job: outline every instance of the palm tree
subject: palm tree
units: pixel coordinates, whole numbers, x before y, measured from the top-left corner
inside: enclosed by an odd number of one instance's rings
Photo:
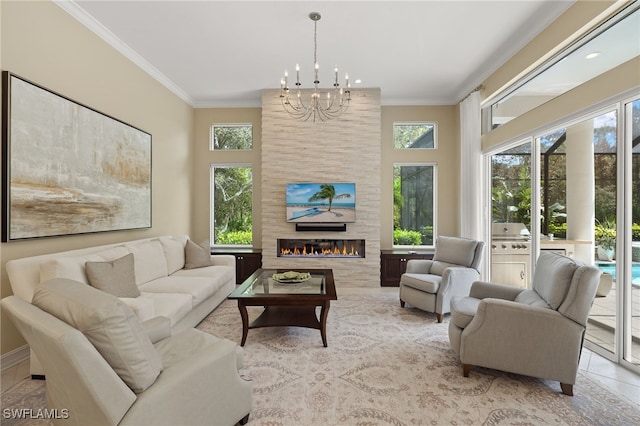
[[[332,211],[331,210],[332,203],[334,199],[349,198],[352,196],[348,193],[336,195],[336,191],[334,186],[329,184],[320,184],[320,190],[311,196],[308,201],[311,202],[327,199],[329,200],[329,207],[328,211]]]

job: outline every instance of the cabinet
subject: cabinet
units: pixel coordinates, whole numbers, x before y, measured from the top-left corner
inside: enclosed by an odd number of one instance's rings
[[[395,287],[399,287],[401,275],[406,271],[406,266],[409,259],[427,259],[429,260],[433,258],[433,252],[413,252],[398,250],[386,250],[381,252],[381,286]]]
[[[262,267],[262,255],[260,250],[248,249],[232,249],[228,250],[216,249],[212,249],[211,254],[226,254],[235,256],[236,260],[236,283],[239,284],[243,283],[251,274]]]

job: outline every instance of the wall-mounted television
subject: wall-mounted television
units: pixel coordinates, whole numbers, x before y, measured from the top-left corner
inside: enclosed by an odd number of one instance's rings
[[[356,218],[356,183],[287,183],[286,188],[286,214],[287,222],[300,223],[354,223]]]

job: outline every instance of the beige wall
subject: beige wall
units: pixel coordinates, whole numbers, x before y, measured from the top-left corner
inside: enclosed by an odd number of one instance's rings
[[[1,297],[12,294],[4,265],[12,259],[33,255],[166,234],[191,234],[193,135],[193,109],[108,45],[52,2],[23,2],[1,1],[0,5],[1,17],[1,59],[2,68],[146,131],[152,134],[152,229],[30,240],[0,244],[1,272]],[[4,354],[21,346],[25,343],[8,319],[2,314],[0,351]]]
[[[194,240],[199,242],[210,239],[210,208],[211,204],[210,169],[212,164],[235,164],[239,163],[248,164],[253,167],[253,190],[254,200],[261,200],[261,151],[262,141],[261,108],[209,108],[195,110],[195,133],[194,164],[193,203],[192,228]],[[253,150],[210,151],[210,129],[213,124],[251,124],[253,128]],[[261,224],[262,212],[260,202],[256,201],[253,206],[252,218],[253,222],[253,246],[261,249]]]
[[[459,148],[460,144],[457,106],[382,106],[381,138],[382,142],[381,187],[381,249],[391,249],[393,244],[393,163],[404,163],[428,162],[437,164],[437,196],[435,204],[436,218],[436,228],[434,236],[441,235],[456,236],[458,231],[459,157]],[[436,149],[397,150],[393,149],[393,122],[422,122],[435,122],[437,126]]]

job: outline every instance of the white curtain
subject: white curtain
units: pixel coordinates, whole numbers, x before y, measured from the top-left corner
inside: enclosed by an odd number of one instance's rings
[[[481,150],[481,120],[480,97],[479,91],[473,91],[460,105],[460,133],[461,137],[460,162],[460,185],[459,232],[461,237],[469,238],[483,240],[483,217],[482,196],[483,166]]]

